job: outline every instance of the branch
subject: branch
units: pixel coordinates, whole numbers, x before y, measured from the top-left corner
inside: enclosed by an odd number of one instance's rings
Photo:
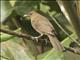
[[[77,49],[70,47],[71,48],[65,47],[64,46],[65,50],[67,50],[76,54],[80,55],[80,51],[77,51]]]
[[[2,29],[0,27],[0,32],[2,32],[8,34],[18,36],[16,37],[27,38],[29,40],[35,40],[37,39],[32,36],[27,34],[25,34],[19,33],[8,30]],[[78,51],[74,52],[76,51],[71,48],[64,47],[66,51],[67,50],[68,50],[72,52],[80,55],[80,53]]]
[[[79,43],[80,42],[78,42],[73,38],[68,34],[70,33],[67,33],[63,27],[57,22],[56,18],[55,18],[51,15],[49,11],[48,12],[49,16],[51,17],[61,30],[72,40],[80,46]]]
[[[29,40],[34,40],[36,39],[32,36],[27,34],[25,34],[14,32],[9,30],[3,29],[0,28],[0,32],[2,32],[8,34],[18,36],[16,37],[27,38]]]

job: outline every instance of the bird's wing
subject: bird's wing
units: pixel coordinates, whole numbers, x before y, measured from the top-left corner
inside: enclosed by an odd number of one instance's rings
[[[40,17],[36,17],[36,19],[30,21],[33,21],[31,22],[33,27],[37,32],[42,33],[48,33],[52,34],[52,30],[54,29],[49,20],[43,16],[38,16]]]

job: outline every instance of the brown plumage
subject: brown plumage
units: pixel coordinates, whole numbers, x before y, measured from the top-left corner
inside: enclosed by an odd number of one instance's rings
[[[47,18],[41,15],[35,11],[31,11],[31,12],[27,14],[27,16],[29,16],[31,20],[32,27],[38,32],[42,35],[44,34],[48,36],[50,41],[52,45],[56,50],[61,51],[63,50],[63,48],[56,36],[54,32],[55,32],[54,29],[54,28],[50,22]],[[26,16],[26,15],[25,15],[25,16]]]

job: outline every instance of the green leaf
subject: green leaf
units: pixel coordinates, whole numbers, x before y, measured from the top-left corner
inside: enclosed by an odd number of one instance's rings
[[[53,49],[51,50],[46,53],[42,55],[40,55],[38,56],[38,60],[59,60],[63,60],[64,54],[61,52],[56,51]],[[41,59],[41,58],[42,58],[43,59]]]
[[[6,33],[1,33],[0,36],[1,40],[0,38],[0,42],[4,42],[9,40],[14,37],[16,37],[14,35],[4,34]],[[15,32],[19,32],[20,30],[21,29],[17,29],[16,31],[15,29]]]
[[[62,26],[65,31],[69,34],[72,34],[70,33],[74,31],[74,30],[71,25],[62,13],[56,13],[54,16],[59,24]],[[63,31],[62,30],[62,32],[63,32]]]
[[[12,38],[13,37],[15,37],[13,35],[5,34],[6,33],[1,33],[0,37],[0,39],[1,37],[0,42],[4,42]]]
[[[26,45],[25,47],[24,44],[22,40],[18,38],[15,37],[6,42],[2,42],[1,45],[1,50],[2,54],[0,55],[7,57],[8,57],[9,60],[27,60],[25,59],[30,60],[34,60],[35,59],[33,55],[32,57],[32,54]],[[19,41],[19,43],[15,42],[18,41]],[[26,49],[27,47],[27,51]],[[14,41],[15,40],[17,41]]]
[[[66,51],[62,53],[58,52],[57,52],[53,49],[49,51],[44,53],[45,54],[42,54],[38,56],[38,60],[70,60],[68,59],[73,60],[78,60],[80,57],[80,55],[75,54],[69,51]],[[64,39],[61,44],[64,46],[69,47],[70,43],[74,41],[72,40],[68,37]],[[74,33],[70,36],[73,37],[74,37],[75,40],[77,38],[77,35]],[[74,57],[74,58],[71,57],[75,56]]]
[[[13,0],[10,0],[10,3],[13,7],[15,4],[16,0],[12,1]]]
[[[69,47],[70,43],[75,41],[74,40],[77,40],[76,39],[78,38],[76,34],[74,33],[69,36],[73,38],[74,39],[73,41],[72,39],[71,39],[68,37],[66,38],[61,42],[63,46],[68,47]]]
[[[69,51],[65,51],[67,52],[64,52],[64,60],[80,60],[80,55],[74,53]]]
[[[11,6],[9,1],[0,1],[1,5],[0,3],[1,7],[0,5],[1,9],[0,7],[1,13],[0,11],[1,17],[0,16],[1,21],[0,22],[2,22],[9,16],[10,16],[11,13],[13,9],[12,6]]]
[[[58,52],[53,49],[49,51],[44,53],[45,54],[42,54],[38,56],[38,60],[79,60],[80,59],[80,55],[74,53],[70,51],[65,51],[62,53],[63,52]]]
[[[47,5],[43,5],[45,4],[40,3],[40,10],[45,13],[47,13],[49,11],[50,7]]]
[[[31,11],[32,10],[36,9],[37,7],[37,3],[38,5],[39,1],[24,1],[26,0],[21,1],[17,0],[15,4],[15,9],[18,14],[23,16],[25,14]]]

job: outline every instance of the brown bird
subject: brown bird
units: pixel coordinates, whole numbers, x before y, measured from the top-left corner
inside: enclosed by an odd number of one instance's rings
[[[51,43],[54,48],[59,51],[63,51],[63,48],[56,36],[54,32],[55,32],[54,28],[50,22],[47,18],[41,15],[35,11],[32,11],[30,12],[26,15],[23,16],[26,17],[26,16],[30,17],[31,22],[32,26],[37,32],[41,34],[41,36],[44,34],[48,36]]]

